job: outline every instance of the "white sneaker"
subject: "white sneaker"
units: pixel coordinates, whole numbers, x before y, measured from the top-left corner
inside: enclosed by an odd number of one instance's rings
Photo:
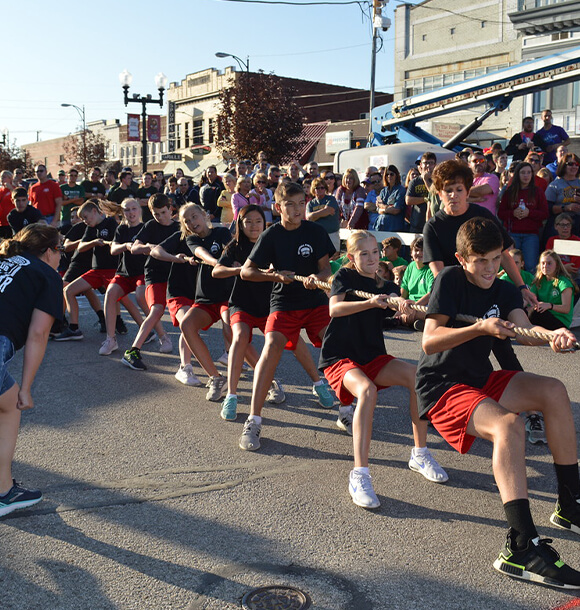
[[[227,393],[227,377],[221,376],[211,377],[210,378],[205,386],[209,388],[206,396],[206,400],[214,402],[220,401]]]
[[[184,366],[180,366],[179,370],[175,374],[175,378],[183,384],[189,386],[197,387],[201,387],[204,385],[194,373],[191,363]]]
[[[352,428],[353,416],[353,412],[343,413],[339,413],[338,418],[336,422],[337,427],[345,432],[352,437],[353,434]]]
[[[266,398],[267,402],[274,404],[280,404],[286,400],[285,392],[281,383],[274,379],[272,382]]]
[[[164,334],[159,340],[160,347],[159,348],[159,352],[162,353],[171,353],[173,350],[173,345],[171,340],[168,334]]]
[[[413,450],[408,464],[410,469],[423,475],[429,481],[437,483],[445,483],[449,478],[446,472],[438,463],[429,451],[423,456],[416,455],[414,450]]]
[[[219,363],[220,363],[227,367],[228,365],[228,352],[226,351],[224,351],[222,355],[218,358],[216,362]]]
[[[369,509],[377,508],[380,506],[380,502],[374,491],[370,475],[351,471],[349,478],[349,491],[355,505]]]
[[[106,356],[110,355],[112,352],[118,350],[118,345],[116,337],[107,337],[103,342],[100,348],[98,353],[101,355]]]

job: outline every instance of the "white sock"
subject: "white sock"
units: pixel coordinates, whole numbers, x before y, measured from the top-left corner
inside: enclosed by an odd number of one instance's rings
[[[428,452],[428,448],[426,447],[414,447],[412,451],[415,456],[417,456],[424,457]]]
[[[315,382],[314,382],[313,386],[320,386],[324,384],[324,380],[320,379],[319,381]]]
[[[262,417],[261,416],[253,415],[249,415],[248,418],[249,421],[254,421],[256,424],[261,425],[262,421]]]
[[[237,394],[229,394],[229,393],[226,395],[226,399],[231,398],[237,398]]]
[[[339,408],[339,414],[342,416],[348,415],[352,415],[354,412],[354,407],[351,403],[351,405],[340,405]]]
[[[370,475],[369,468],[367,467],[355,467],[354,469],[353,467],[352,473],[357,474],[359,474]]]

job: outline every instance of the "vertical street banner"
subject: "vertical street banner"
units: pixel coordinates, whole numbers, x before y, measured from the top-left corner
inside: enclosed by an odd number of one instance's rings
[[[168,152],[175,152],[175,126],[176,104],[172,101],[168,101],[168,108],[167,127],[168,131],[167,135],[168,141]]]
[[[161,142],[161,121],[159,115],[149,115],[147,122],[147,138],[149,142]]]
[[[140,141],[140,116],[137,114],[127,114],[127,141]]]

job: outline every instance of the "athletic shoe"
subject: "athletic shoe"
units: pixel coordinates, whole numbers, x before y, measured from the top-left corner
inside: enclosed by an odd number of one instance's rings
[[[144,344],[146,344],[150,343],[155,340],[156,336],[156,335],[154,331],[151,331],[148,335],[144,341]]]
[[[71,330],[70,327],[67,327],[59,334],[52,339],[57,342],[72,341],[82,340],[85,337],[80,329],[75,330]]]
[[[274,379],[272,382],[266,398],[267,402],[274,404],[279,404],[285,402],[286,398],[283,387],[281,383]]]
[[[242,371],[246,372],[251,370],[251,368],[248,364],[248,363],[244,361],[242,365]]]
[[[549,586],[566,589],[580,589],[580,572],[571,568],[562,561],[559,554],[550,546],[552,539],[541,539],[537,537],[528,541],[527,547],[520,551],[512,551],[512,529],[508,532],[506,544],[493,564],[495,569],[502,573],[519,579],[531,581]]]
[[[6,494],[0,497],[0,516],[6,515],[16,510],[26,508],[35,504],[41,501],[43,496],[39,490],[28,490],[21,486],[13,478],[13,486]]]
[[[559,502],[556,504],[556,508],[550,519],[551,523],[560,528],[565,529],[580,535],[580,498],[575,498],[575,505],[570,507],[562,508]]]
[[[188,386],[197,387],[203,387],[204,384],[199,379],[193,372],[193,368],[191,364],[188,364],[184,366],[180,366],[179,370],[175,374],[175,378],[183,384]]]
[[[135,370],[146,370],[147,368],[142,359],[140,352],[140,350],[136,349],[126,350],[121,360],[123,364]]]
[[[226,397],[222,403],[221,413],[220,414],[221,418],[227,421],[235,421],[237,414],[237,396],[230,396]]]
[[[162,353],[171,353],[173,350],[173,345],[170,337],[166,334],[159,339],[159,352]]]
[[[226,351],[224,351],[221,356],[217,359],[216,363],[220,363],[227,367],[228,365],[228,352]]]
[[[544,443],[542,444],[547,444],[547,440],[545,436],[543,416],[536,414],[531,414],[526,417],[526,429],[528,433],[528,439],[530,443],[535,444]]]
[[[260,441],[259,437],[261,432],[261,425],[258,424],[253,420],[248,419],[244,424],[243,432],[239,440],[239,447],[244,450],[253,451],[260,449]]]
[[[118,350],[118,345],[116,337],[107,337],[103,342],[100,348],[98,353],[101,355],[106,356],[110,355],[112,352]]]
[[[312,390],[312,394],[317,398],[320,405],[321,406],[326,409],[331,409],[334,405],[334,399],[330,391],[329,385],[325,382],[319,385],[313,385]]]
[[[353,434],[352,427],[353,417],[353,413],[351,412],[344,414],[339,413],[338,418],[336,422],[337,427],[345,432],[352,437]]]
[[[349,477],[349,491],[355,505],[365,508],[370,509],[378,508],[381,505],[374,491],[370,474],[356,473],[352,470]]]
[[[125,323],[121,317],[116,318],[116,330],[117,334],[122,335],[126,335],[128,332],[128,330],[125,324]]]
[[[226,377],[221,376],[210,377],[210,378],[206,385],[209,389],[206,395],[206,400],[214,402],[218,402],[227,392]]]
[[[443,483],[447,481],[449,477],[443,468],[438,463],[428,450],[424,456],[416,455],[415,451],[413,450],[408,464],[410,469],[423,475],[428,480],[437,483]]]

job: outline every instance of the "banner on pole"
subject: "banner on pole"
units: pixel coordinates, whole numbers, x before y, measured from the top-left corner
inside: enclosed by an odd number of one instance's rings
[[[161,117],[158,115],[148,115],[147,133],[148,141],[153,142],[161,142]]]
[[[137,114],[127,114],[127,141],[140,141],[140,116]]]

